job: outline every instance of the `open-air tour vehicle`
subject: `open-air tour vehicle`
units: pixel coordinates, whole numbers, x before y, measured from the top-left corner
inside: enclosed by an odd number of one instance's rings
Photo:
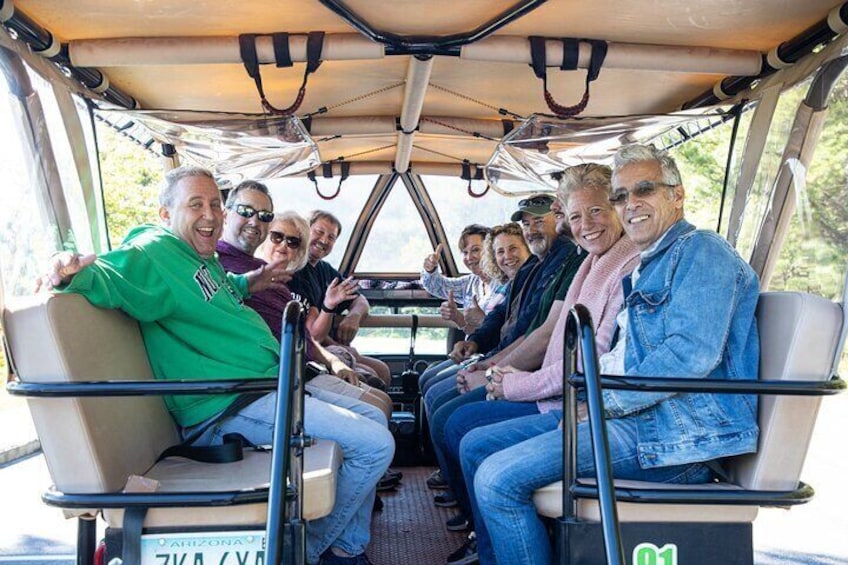
[[[818,408],[818,396],[845,388],[836,375],[846,331],[843,281],[848,235],[845,140],[848,5],[831,0],[658,2],[534,0],[396,2],[317,0],[244,2],[0,0],[0,61],[9,95],[4,111],[8,184],[26,198],[2,206],[6,341],[17,378],[11,391],[28,397],[55,488],[44,499],[80,517],[78,563],[91,563],[95,552],[94,516],[102,516],[108,525],[106,553],[129,562],[157,563],[157,544],[219,544],[235,534],[256,563],[282,531],[302,532],[302,521],[330,512],[338,451],[330,442],[307,448],[302,474],[296,448],[276,450],[271,495],[286,508],[285,520],[269,520],[268,479],[271,456],[255,453],[225,478],[206,464],[182,467],[155,457],[178,436],[161,402],[137,382],[152,378],[136,326],[118,313],[99,311],[72,296],[23,297],[39,262],[60,248],[106,252],[115,234],[98,150],[104,124],[136,144],[138,153],[159,155],[164,169],[188,162],[211,168],[224,189],[248,178],[268,183],[278,210],[326,208],[341,218],[344,230],[330,262],[359,279],[373,310],[356,345],[388,362],[396,378],[391,391],[400,418],[414,423],[398,427],[398,462],[427,465],[426,432],[414,385],[400,374],[444,357],[455,334],[437,314],[438,301],[415,284],[422,258],[441,242],[453,243],[466,223],[504,223],[521,196],[556,189],[560,172],[570,164],[609,160],[616,148],[631,142],[653,143],[671,150],[682,164],[696,222],[725,236],[760,275],[763,291],[813,290],[764,294],[758,319],[763,342],[761,376],[765,383],[760,452],[731,464],[733,484],[669,491],[650,485],[569,484],[539,490],[536,507],[556,525],[562,563],[675,563],[754,562],[750,528],[760,506],[789,506],[810,500],[813,489],[798,481]],[[372,558],[378,563],[429,563],[443,560],[442,540],[412,549],[387,534],[376,531]],[[127,554],[125,506],[151,507],[133,526],[143,536],[135,554]],[[121,493],[131,474],[160,480],[164,494]],[[168,553],[170,559],[222,559],[221,547]],[[804,229],[819,230],[821,246],[788,252]],[[446,245],[441,267],[448,276],[461,273],[455,248]],[[295,559],[298,543],[281,545],[266,555]],[[573,347],[588,321],[575,312]],[[287,388],[297,362],[293,360],[280,373]],[[294,346],[298,323],[292,312],[288,346]],[[68,382],[130,380],[74,387]],[[288,472],[292,478],[287,491],[279,483]]]

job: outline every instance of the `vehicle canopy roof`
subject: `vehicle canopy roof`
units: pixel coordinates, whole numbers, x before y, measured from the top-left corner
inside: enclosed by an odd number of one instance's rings
[[[589,117],[672,113],[683,108],[711,106],[748,88],[754,79],[794,62],[845,29],[848,9],[832,0],[793,2],[774,0],[667,2],[532,0],[468,0],[458,9],[455,1],[406,2],[315,0],[260,0],[238,4],[160,0],[140,3],[133,0],[20,0],[0,2],[0,15],[15,33],[93,88],[82,91],[104,107],[132,107],[150,112],[109,118],[118,122],[141,118],[151,128],[136,135],[174,144],[178,152],[209,164],[239,147],[227,167],[243,176],[268,177],[304,172],[323,162],[333,162],[332,172],[342,174],[340,162],[351,163],[351,173],[418,172],[478,176],[503,138],[534,113]],[[245,68],[254,52],[267,105],[263,106],[257,84]],[[310,50],[316,65],[298,99]],[[287,110],[300,121],[277,117],[271,108]],[[174,127],[174,123],[204,125],[202,132]],[[288,56],[294,66],[277,68]],[[551,99],[546,104],[542,73]],[[597,76],[586,88],[588,73]],[[222,154],[216,143],[229,147]]]

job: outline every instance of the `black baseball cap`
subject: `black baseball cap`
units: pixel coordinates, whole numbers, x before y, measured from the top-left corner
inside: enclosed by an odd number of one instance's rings
[[[524,213],[528,213],[537,216],[542,216],[551,212],[551,204],[555,201],[555,196],[550,193],[537,193],[519,201],[518,206],[518,210],[511,215],[511,221],[520,221]]]

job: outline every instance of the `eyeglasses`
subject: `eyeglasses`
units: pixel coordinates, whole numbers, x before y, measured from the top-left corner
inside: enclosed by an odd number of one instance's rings
[[[294,236],[288,236],[280,232],[274,231],[269,231],[269,238],[272,243],[276,245],[281,244],[284,240],[286,246],[291,249],[298,249],[300,246],[302,241],[301,238]]]
[[[640,181],[629,191],[623,188],[615,189],[609,199],[612,204],[617,206],[624,205],[634,196],[640,199],[650,198],[656,192],[658,187],[666,187],[670,188],[678,185],[659,182],[647,181]]]
[[[519,209],[530,207],[535,207],[550,206],[554,201],[553,197],[549,196],[539,196],[536,197],[525,199],[520,200],[518,204]]]
[[[242,204],[237,204],[233,207],[237,214],[245,218],[252,218],[255,214],[262,223],[270,223],[274,218],[274,212],[267,210],[257,210],[248,205]]]

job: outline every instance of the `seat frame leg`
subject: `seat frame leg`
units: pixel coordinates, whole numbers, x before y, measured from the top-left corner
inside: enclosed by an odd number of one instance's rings
[[[96,527],[97,523],[96,519],[88,516],[78,517],[77,542],[77,550],[76,559],[77,565],[94,565],[94,558],[96,547]]]

